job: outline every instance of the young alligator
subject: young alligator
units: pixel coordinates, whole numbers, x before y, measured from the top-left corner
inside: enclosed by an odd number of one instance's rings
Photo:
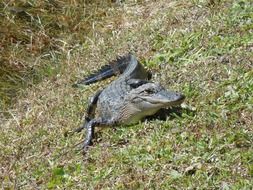
[[[99,91],[91,98],[88,106],[84,123],[81,127],[75,131],[80,132],[85,127],[87,130],[87,135],[84,143],[84,147],[91,145],[94,134],[94,126],[113,126],[121,124],[132,124],[137,122],[143,118],[155,114],[159,109],[182,104],[185,97],[181,94],[173,91],[167,90],[159,84],[148,81],[150,77],[150,73],[146,71],[133,55],[129,54],[119,58],[110,64],[102,67],[100,70],[81,81],[77,84],[90,84],[119,73],[122,74],[114,81],[105,88]]]

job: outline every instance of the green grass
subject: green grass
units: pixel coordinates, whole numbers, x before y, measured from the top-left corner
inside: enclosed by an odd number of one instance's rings
[[[66,42],[67,49],[53,49],[47,46],[44,53],[40,51],[31,56],[21,43],[20,48],[14,49],[15,44],[6,45],[9,49],[4,55],[24,60],[25,68],[21,71],[26,75],[20,75],[20,70],[16,75],[6,74],[7,78],[19,81],[16,77],[23,81],[25,85],[13,85],[1,81],[5,89],[16,91],[11,99],[12,103],[5,103],[1,112],[0,157],[0,177],[3,189],[174,189],[252,189],[253,180],[253,119],[252,115],[253,103],[252,93],[253,89],[253,4],[247,0],[205,1],[172,1],[160,0],[155,2],[149,1],[127,1],[120,5],[107,3],[106,7],[100,3],[87,4],[87,11],[81,12],[83,6],[77,6],[69,2],[61,5],[55,14],[42,10],[51,10],[42,5],[40,16],[43,26],[50,26],[51,32],[46,33],[50,38],[50,44],[55,45],[53,39],[60,43]],[[108,81],[74,90],[71,86],[75,81],[119,55],[129,51],[134,52],[145,66],[153,71],[153,80],[159,82],[168,88],[180,91],[186,95],[186,99],[180,111],[172,112],[165,118],[154,118],[129,127],[121,126],[97,130],[94,145],[84,157],[78,150],[78,145],[86,136],[82,133],[65,138],[63,133],[77,127],[81,124],[88,98],[100,87],[106,85]],[[68,21],[61,22],[64,28],[56,30],[54,25],[49,25],[63,12]],[[34,61],[46,52],[50,55],[34,65]],[[32,29],[41,32],[40,26],[27,25]],[[38,81],[30,77],[35,71]],[[76,31],[70,31],[74,24]],[[36,67],[30,72],[31,65]]]

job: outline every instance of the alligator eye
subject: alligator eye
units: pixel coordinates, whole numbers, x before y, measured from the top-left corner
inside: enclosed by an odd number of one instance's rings
[[[152,89],[146,89],[144,92],[148,94],[150,94],[154,93],[154,90]]]

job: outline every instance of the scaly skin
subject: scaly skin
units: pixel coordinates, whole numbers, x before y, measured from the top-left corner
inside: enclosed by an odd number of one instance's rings
[[[88,106],[86,117],[83,126],[78,129],[79,132],[83,128],[87,128],[87,135],[84,143],[84,147],[91,145],[94,134],[94,126],[112,126],[122,124],[130,124],[135,123],[147,116],[154,114],[162,108],[179,105],[182,103],[185,97],[182,94],[165,89],[159,84],[148,81],[150,75],[136,59],[133,55],[129,54],[118,59],[111,65],[104,66],[101,70],[83,80],[81,83],[90,84],[119,73],[123,73],[118,78],[101,91],[97,93],[92,97]]]

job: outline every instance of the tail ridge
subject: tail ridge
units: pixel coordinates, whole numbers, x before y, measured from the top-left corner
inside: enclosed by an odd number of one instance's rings
[[[88,85],[105,79],[114,76],[118,75],[123,73],[131,62],[132,54],[129,53],[129,54],[122,56],[120,56],[114,60],[110,62],[106,65],[102,66],[101,68],[94,72],[89,75],[82,80],[73,85],[75,87],[79,85],[80,84]]]

